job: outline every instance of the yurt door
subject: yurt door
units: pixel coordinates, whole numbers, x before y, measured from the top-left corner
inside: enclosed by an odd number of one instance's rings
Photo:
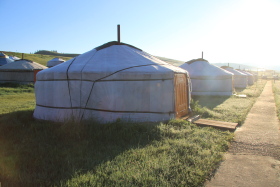
[[[176,118],[179,118],[187,115],[188,113],[188,102],[187,83],[187,79],[185,74],[175,74],[175,106]]]

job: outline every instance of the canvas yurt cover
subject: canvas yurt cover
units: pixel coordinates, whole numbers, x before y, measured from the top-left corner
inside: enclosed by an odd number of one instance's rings
[[[237,88],[245,88],[247,87],[248,77],[247,75],[239,71],[234,69],[231,67],[225,66],[220,67],[234,74],[234,87]]]
[[[206,60],[202,59],[197,59],[186,62],[180,66],[180,67],[188,71],[189,75],[191,79],[191,86],[192,90],[191,94],[194,95],[225,95],[227,96],[232,95],[234,90],[233,85],[233,74],[223,69],[211,64]]]
[[[64,62],[66,61],[60,58],[54,58],[52,59],[51,60],[47,62],[47,67],[50,67],[48,68],[55,66]]]
[[[6,55],[2,52],[0,52],[0,66],[2,66],[9,63],[13,62],[15,60],[10,59],[9,56]]]
[[[242,70],[237,70],[247,75],[248,77],[248,85],[253,85],[254,83],[254,75],[246,71]]]
[[[31,60],[22,59],[21,60],[15,61],[8,64],[4,65],[0,67],[0,83],[9,82],[19,83],[23,84],[34,83],[34,72],[37,73],[35,72],[48,68],[44,66],[35,62],[29,61]]]
[[[164,62],[141,50],[132,46],[122,43],[114,42],[110,42],[105,44],[54,67],[42,71],[37,74],[37,81],[35,85],[36,103],[36,108],[34,112],[34,117],[41,120],[63,121],[72,120],[79,121],[89,119],[93,119],[102,122],[110,122],[119,119],[141,122],[151,122],[167,120],[188,115],[190,103],[188,84],[188,73],[184,70]]]

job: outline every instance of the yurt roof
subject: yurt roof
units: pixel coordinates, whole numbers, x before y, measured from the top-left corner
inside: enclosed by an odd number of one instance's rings
[[[239,71],[234,69],[231,67],[225,66],[220,67],[234,74],[235,75],[239,75],[248,76],[242,72]]]
[[[54,58],[48,61],[49,62],[59,62],[57,61],[61,62],[65,62],[66,61],[61,58]]]
[[[246,71],[241,70],[237,70],[247,75],[252,76],[254,75]]]
[[[165,79],[166,77],[173,78],[174,72],[177,72],[187,74],[185,70],[162,61],[155,57],[135,47],[128,44],[112,41],[104,44],[78,56],[63,63],[58,66],[54,66],[54,67],[38,73],[37,80],[47,80],[76,79],[74,80],[80,79],[94,81],[103,79],[107,80],[132,79],[130,80],[141,79]]]
[[[18,71],[16,70],[23,71],[33,71],[35,69],[46,69],[47,67],[32,61],[24,59],[20,59],[22,60],[18,60],[7,64],[0,67],[0,71],[9,71],[13,70],[14,72],[14,70]]]
[[[209,63],[207,60],[199,58],[200,59],[194,59],[187,62],[181,65],[180,67],[188,71],[189,73],[191,78],[200,77],[218,77],[231,76],[234,74],[221,68]]]
[[[2,52],[0,52],[0,58],[7,58],[8,56]]]
[[[3,66],[12,62],[15,62],[11,59],[7,58],[0,58],[0,66]]]
[[[9,56],[8,56],[2,52],[0,52],[0,66],[2,66],[9,63],[13,62],[15,60],[10,59]]]

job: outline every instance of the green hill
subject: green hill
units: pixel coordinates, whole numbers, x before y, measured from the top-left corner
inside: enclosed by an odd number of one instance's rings
[[[22,58],[22,54],[23,54],[23,58],[26,59],[31,60],[38,63],[46,66],[47,62],[52,59],[57,57],[61,58],[66,61],[73,58],[74,57],[69,57],[61,56],[59,53],[55,55],[51,55],[37,54],[20,53],[16,52],[7,52],[3,51],[6,55],[20,57],[18,58]]]
[[[79,54],[61,53],[51,51],[45,50],[40,50],[34,53],[34,54],[49,55],[55,56],[68,57],[73,57],[71,58],[78,56]]]
[[[181,61],[167,58],[163,57],[155,56],[161,60],[166,62],[175,66],[179,66],[183,64],[184,62],[185,61]]]
[[[28,59],[38,63],[46,66],[47,62],[52,59],[58,57],[63,59],[66,61],[73,58],[74,57],[78,56],[80,54],[66,54],[54,52],[46,50],[40,50],[33,54],[24,53],[23,56],[24,59]],[[185,62],[177,60],[176,60],[168,58],[155,56],[161,60],[173,65],[178,66],[179,66]],[[22,58],[22,53],[16,52],[10,52],[2,51],[6,54],[10,56],[16,56],[20,58]]]

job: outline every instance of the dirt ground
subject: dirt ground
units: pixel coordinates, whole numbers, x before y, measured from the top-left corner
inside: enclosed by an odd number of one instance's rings
[[[272,88],[272,82],[268,81],[262,93],[250,111],[243,125],[235,131],[235,137],[228,152],[225,156],[225,160],[221,164],[213,178],[205,183],[205,187],[280,187],[280,124],[276,114],[276,108]]]

